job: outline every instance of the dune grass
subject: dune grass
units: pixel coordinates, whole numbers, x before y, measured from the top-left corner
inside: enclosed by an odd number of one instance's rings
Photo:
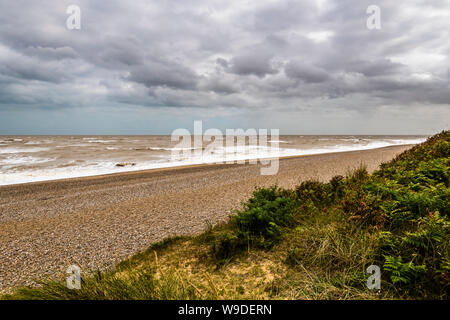
[[[449,217],[450,199],[449,178],[450,156],[450,132],[446,131],[432,137],[425,142],[403,153],[371,175],[362,167],[346,176],[337,176],[328,182],[305,181],[292,191],[276,187],[257,189],[240,211],[234,211],[227,223],[209,228],[199,236],[172,238],[152,245],[148,249],[121,262],[112,270],[83,273],[81,290],[68,289],[63,279],[42,282],[36,287],[17,288],[12,294],[4,295],[1,299],[448,299],[450,278],[449,237],[450,226]],[[373,263],[382,269],[381,290],[368,290],[366,268]]]

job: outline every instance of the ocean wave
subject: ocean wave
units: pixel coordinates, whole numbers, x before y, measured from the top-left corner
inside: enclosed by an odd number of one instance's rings
[[[50,149],[48,148],[38,148],[40,147],[32,148],[21,148],[11,147],[8,147],[4,148],[0,148],[0,154],[17,153],[31,153],[36,152],[47,151]]]
[[[85,140],[90,143],[110,143],[117,142],[117,140],[106,140],[95,138],[83,138],[83,140]]]
[[[56,159],[54,158],[52,159],[48,158],[44,158],[28,156],[10,156],[4,159],[0,159],[0,165],[14,165],[27,164],[25,165],[32,164],[43,163],[53,161]]]
[[[34,145],[45,144],[49,144],[53,142],[53,140],[44,140],[42,141],[28,141],[23,144],[26,145]]]
[[[192,147],[181,148],[179,147],[168,148],[162,147],[149,147],[144,149],[145,150],[163,151],[181,151],[194,150],[205,149],[202,147],[196,147],[198,148]],[[141,149],[134,149],[137,150],[143,150]]]
[[[87,144],[79,143],[80,144],[76,144],[60,145],[56,146],[56,148],[60,148],[73,147],[92,147],[92,145],[91,144]]]
[[[117,141],[115,140],[90,140],[87,142],[92,143],[113,143]]]

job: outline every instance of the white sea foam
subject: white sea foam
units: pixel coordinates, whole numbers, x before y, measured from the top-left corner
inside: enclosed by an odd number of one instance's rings
[[[66,145],[56,146],[56,148],[60,148],[73,147],[92,147],[92,145],[91,144],[81,143],[74,143],[76,144],[72,144]]]
[[[90,143],[112,143],[118,141],[116,140],[107,140],[99,139],[95,137],[86,137],[82,139]]]
[[[280,140],[271,140],[268,142],[275,143],[286,143],[286,144],[290,142],[286,141]]]
[[[88,140],[89,143],[113,143],[117,141],[115,140],[102,140],[98,139],[96,140]]]
[[[15,156],[8,156],[8,157],[4,159],[0,159],[0,166],[3,165],[18,165],[25,164],[27,165],[32,164],[43,163],[55,160],[55,159],[35,157],[29,156],[19,156],[13,155]]]
[[[23,144],[26,145],[34,145],[45,144],[49,144],[53,142],[53,140],[44,140],[40,141],[29,141]]]
[[[147,150],[162,151],[177,151],[190,150],[203,149],[201,148],[196,148],[192,147],[182,148],[176,147],[172,148],[156,147],[148,147]]]
[[[33,148],[27,147],[29,148],[15,147],[8,147],[4,148],[0,148],[0,154],[25,153],[31,153],[45,151],[49,150],[49,148],[43,148],[37,147]]]

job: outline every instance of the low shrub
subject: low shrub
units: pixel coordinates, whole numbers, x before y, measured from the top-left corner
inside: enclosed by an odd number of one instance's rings
[[[235,215],[230,219],[231,230],[217,233],[212,242],[211,250],[212,255],[217,262],[222,263],[232,258],[234,254],[242,250],[243,248],[252,246],[262,248],[269,248],[282,238],[282,228],[288,227],[292,225],[294,221],[294,215],[295,201],[292,197],[292,194],[284,189],[274,186],[269,188],[258,188],[253,192],[253,196],[243,205],[243,209],[235,211]]]
[[[295,202],[284,189],[275,186],[266,189],[262,188],[258,189],[253,193],[253,197],[245,204],[243,210],[237,211],[237,213],[232,219],[238,229],[238,236],[248,241],[253,242],[257,241],[269,247],[281,237],[281,228],[291,226],[294,220],[293,214]]]
[[[417,219],[415,228],[411,228],[407,231],[393,233],[388,231],[380,233],[379,240],[379,250],[384,259],[384,269],[388,271],[389,279],[397,288],[415,295],[444,295],[448,291],[450,228],[450,222],[437,213],[433,213],[426,217]]]

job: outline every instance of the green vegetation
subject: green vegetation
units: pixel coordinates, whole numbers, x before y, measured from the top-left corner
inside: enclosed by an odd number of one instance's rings
[[[215,234],[212,244],[211,252],[213,256],[219,264],[226,262],[232,258],[239,251],[245,248],[271,248],[283,235],[282,228],[292,226],[294,222],[294,210],[296,202],[288,191],[287,191],[274,186],[268,189],[260,188],[254,191],[253,195],[244,206],[243,210],[234,212],[237,213],[231,217],[229,222],[227,231]]]
[[[449,205],[450,132],[446,131],[434,136],[426,142],[403,153],[371,175],[362,167],[345,177],[337,176],[327,183],[312,181],[303,182],[294,191],[276,187],[256,189],[251,198],[233,214],[228,223],[210,228],[200,236],[176,238],[152,245],[149,249],[122,262],[113,270],[85,275],[80,290],[68,290],[62,280],[42,282],[39,287],[18,289],[3,299],[269,299],[423,299],[448,299],[450,278],[449,239],[450,234]],[[366,268],[373,264],[380,266],[382,274],[381,290],[368,290]]]

